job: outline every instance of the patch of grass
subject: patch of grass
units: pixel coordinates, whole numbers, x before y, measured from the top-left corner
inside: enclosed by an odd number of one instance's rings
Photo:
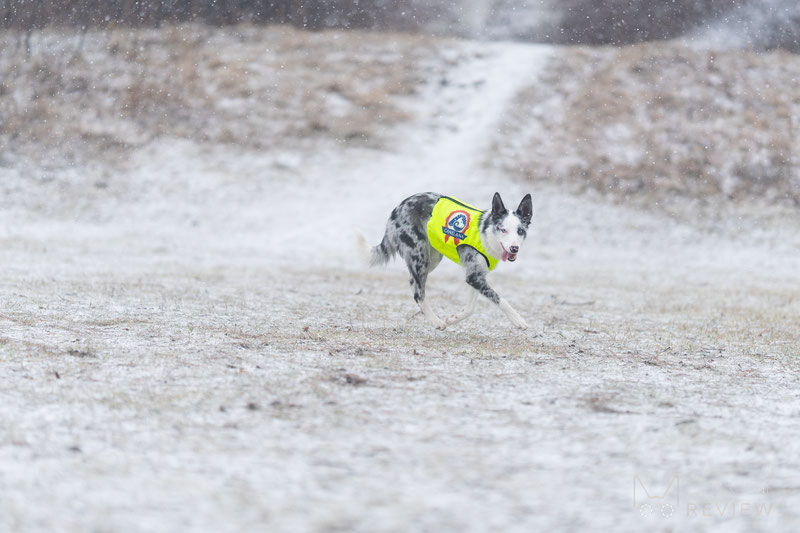
[[[762,54],[739,51],[697,51],[675,43],[658,43],[619,48],[568,48],[550,64],[542,80],[519,95],[502,137],[495,148],[505,170],[534,179],[566,184],[577,189],[592,189],[623,200],[673,207],[687,198],[702,203],[721,201],[738,202],[755,200],[796,209],[800,204],[800,163],[794,148],[800,104],[795,85],[800,77],[800,57],[782,52]]]
[[[14,48],[15,32],[11,30],[0,39],[0,46],[10,52],[0,57],[0,143],[18,152],[42,154],[53,161],[83,159],[118,153],[163,135],[265,148],[324,140],[378,146],[386,140],[384,133],[410,117],[402,103],[423,80],[422,59],[435,53],[430,40],[420,36],[340,32],[309,33],[288,27],[260,27],[244,25],[231,28],[211,28],[196,24],[152,29],[92,30],[83,37],[76,31],[50,29],[34,32],[32,53]]]

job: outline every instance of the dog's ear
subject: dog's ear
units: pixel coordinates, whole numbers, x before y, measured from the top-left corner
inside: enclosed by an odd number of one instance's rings
[[[531,220],[532,216],[532,199],[530,194],[526,194],[519,205],[519,206],[515,212],[525,224],[529,224]]]
[[[493,198],[492,203],[492,212],[496,214],[503,214],[507,212],[502,200],[498,192],[496,192]]]

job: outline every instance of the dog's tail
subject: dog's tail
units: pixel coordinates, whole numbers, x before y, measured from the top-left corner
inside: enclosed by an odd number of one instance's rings
[[[365,236],[361,232],[357,232],[356,236],[357,240],[357,246],[360,254],[364,261],[369,263],[371,266],[386,265],[397,253],[396,247],[391,244],[387,235],[384,236],[380,244],[370,248]]]

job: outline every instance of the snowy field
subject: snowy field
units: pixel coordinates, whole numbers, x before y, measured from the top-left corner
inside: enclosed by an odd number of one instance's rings
[[[275,37],[284,55],[315,45],[323,73],[347,68],[347,47],[357,48],[363,61],[391,70],[408,46],[415,51],[402,79],[384,86],[368,77],[342,90],[352,73],[314,84],[307,99],[292,98],[293,74],[279,101],[258,99],[262,86],[278,87],[283,55],[265,52],[249,28],[251,41],[212,37],[215,56],[194,64],[192,83],[211,82],[223,94],[226,77],[211,75],[235,67],[251,91],[239,100],[182,93],[184,110],[194,121],[190,134],[148,107],[139,122],[97,106],[119,121],[74,117],[64,110],[53,136],[80,127],[87,144],[70,165],[42,132],[29,133],[48,155],[39,162],[29,146],[1,151],[0,296],[0,531],[195,531],[796,531],[800,526],[800,329],[800,240],[796,215],[782,206],[764,216],[699,222],[541,181],[531,182],[493,159],[512,118],[530,113],[516,107],[568,52],[550,46],[419,41],[371,36],[353,44],[337,33]],[[494,190],[515,205],[528,190],[534,197],[534,226],[516,264],[502,264],[489,279],[532,326],[515,331],[487,301],[472,318],[445,331],[434,331],[417,315],[402,264],[368,270],[354,250],[356,229],[377,244],[390,210],[408,195],[430,189],[488,208]],[[442,316],[464,304],[468,296],[458,267],[445,263],[429,278],[429,299]],[[377,126],[351,108],[357,99],[385,120]],[[325,122],[286,129],[318,109]]]

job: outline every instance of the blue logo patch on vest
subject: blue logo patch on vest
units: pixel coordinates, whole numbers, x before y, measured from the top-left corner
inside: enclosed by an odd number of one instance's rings
[[[470,220],[470,214],[465,211],[458,210],[450,213],[446,220],[446,226],[442,226],[442,232],[446,235],[444,240],[446,244],[448,237],[453,237],[455,245],[459,245],[459,241],[467,240],[465,233],[469,226]]]

